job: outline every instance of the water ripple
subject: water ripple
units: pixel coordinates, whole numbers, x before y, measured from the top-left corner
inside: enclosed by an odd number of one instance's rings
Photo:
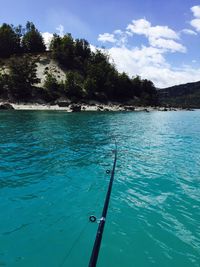
[[[1,234],[0,253],[1,263],[5,266],[23,267],[48,266],[52,267],[59,266],[72,244],[88,222],[88,217],[92,214],[100,217],[103,204],[109,180],[106,170],[112,168],[113,159],[114,139],[118,144],[118,158],[114,183],[98,266],[141,266],[199,267],[200,257],[200,199],[200,112],[183,112],[119,113],[94,113],[68,114],[64,112],[1,112],[0,114],[0,205],[1,217],[0,224]],[[66,266],[87,266],[97,228],[97,224],[89,224],[86,232],[75,246],[66,262]]]

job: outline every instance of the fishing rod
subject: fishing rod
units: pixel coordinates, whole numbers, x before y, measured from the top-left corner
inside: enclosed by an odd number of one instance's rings
[[[106,218],[108,208],[109,204],[110,197],[112,189],[113,181],[114,179],[115,169],[117,158],[117,147],[115,143],[116,148],[114,151],[115,156],[114,157],[113,167],[112,170],[109,184],[105,200],[101,218],[100,219],[95,241],[93,247],[92,253],[90,258],[89,267],[96,267],[96,265],[98,258],[100,248],[103,234]],[[92,215],[91,217],[90,215],[90,220],[91,222],[95,222],[96,221],[96,217]],[[105,172],[110,173],[109,169]]]

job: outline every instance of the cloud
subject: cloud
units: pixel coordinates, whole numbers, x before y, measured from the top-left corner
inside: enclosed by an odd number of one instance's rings
[[[53,34],[48,32],[44,32],[43,34],[42,32],[42,36],[44,40],[45,45],[46,45],[48,51],[52,38],[53,38]]]
[[[91,44],[90,43],[90,48],[92,52],[96,52],[97,48],[97,47]]]
[[[107,49],[111,62],[114,62],[117,69],[121,72],[125,71],[130,77],[138,75],[142,77],[153,81],[156,87],[161,88],[172,86],[176,84],[198,81],[200,80],[200,69],[195,69],[194,67],[182,65],[178,68],[173,67],[167,60],[166,54],[178,52],[186,53],[187,49],[181,42],[181,33],[193,35],[197,35],[197,33],[190,29],[184,29],[179,32],[177,32],[167,26],[156,25],[152,26],[151,22],[145,19],[137,19],[139,20],[134,20],[127,26],[125,30],[121,30],[119,29],[112,32],[112,38],[116,40],[111,48]],[[130,39],[134,39],[138,43],[141,39],[136,40],[140,35],[145,36],[148,41],[148,45],[136,45],[131,44]]]
[[[167,26],[151,26],[151,23],[145,19],[140,19],[138,20],[133,20],[132,23],[127,26],[127,30],[134,34],[144,35],[148,38],[160,38],[175,39],[179,39],[179,38],[178,34]]]
[[[143,46],[142,48],[134,47],[136,48],[129,49],[125,47],[113,47],[107,51],[115,62],[117,69],[121,72],[125,71],[130,77],[138,75],[142,77],[153,81],[156,87],[161,88],[172,86],[178,84],[183,84],[183,83],[199,81],[200,79],[200,69],[197,69],[190,66],[183,66],[177,69],[172,67],[166,60],[164,56],[165,52],[162,50],[156,48]]]
[[[180,32],[182,33],[190,35],[196,35],[198,34],[194,31],[190,29],[184,29]]]
[[[64,26],[60,24],[56,29],[57,30],[59,35],[62,37],[64,36]]]
[[[155,39],[157,38],[149,38],[149,42],[151,46],[159,48],[164,48],[162,49],[170,50],[172,52],[180,52],[185,53],[186,51],[186,47],[185,47],[181,44],[173,40],[165,39],[161,38]]]
[[[172,52],[180,52],[185,53],[186,51],[186,47],[179,43],[180,42],[174,41],[180,39],[179,35],[173,30],[171,29],[167,26],[162,26],[158,25],[156,26],[152,26],[150,22],[145,19],[140,19],[138,20],[133,20],[131,24],[128,25],[125,31],[120,30],[120,29],[113,31],[113,33],[109,33],[99,34],[98,41],[100,41],[104,43],[109,42],[121,47],[122,46],[126,45],[128,42],[128,38],[132,37],[135,35],[143,35],[148,39],[150,46],[168,50]]]
[[[91,33],[90,27],[91,26],[79,17],[81,16],[77,16],[75,13],[71,12],[69,8],[66,8],[66,9],[62,7],[58,4],[55,8],[51,8],[47,6],[47,10],[45,11],[46,15],[46,23],[50,26],[48,27],[54,28],[58,25],[60,24],[64,26],[67,31],[67,32],[72,33],[77,36],[84,37],[82,36],[87,35]]]
[[[114,34],[105,33],[103,34],[99,34],[98,41],[100,41],[104,43],[106,42],[115,43],[117,41],[114,36]]]
[[[200,30],[200,19],[193,19],[193,21],[192,19],[190,23],[191,25],[192,26],[196,29],[195,30],[199,32]]]
[[[200,18],[200,6],[193,6],[191,9],[192,13],[193,11],[193,16],[197,18]]]
[[[48,51],[49,49],[49,48],[51,41],[53,37],[53,33],[45,32],[43,33],[41,33],[44,40],[44,42],[47,48]],[[60,24],[57,28],[56,26],[56,30],[58,31],[58,36],[59,34],[62,38],[64,35],[64,26]]]
[[[120,34],[119,35],[123,34],[123,31],[119,29],[117,30],[116,31],[115,29],[114,34],[118,34],[116,35]]]
[[[139,67],[139,69],[146,65],[152,65],[159,67],[165,65],[166,65],[166,63],[161,51],[160,50],[156,48],[143,46],[142,48],[134,47],[136,48],[129,49],[125,47],[113,47],[108,50],[109,53],[121,71],[125,71],[132,75],[135,75],[138,69]]]
[[[200,32],[200,6],[194,6],[191,8],[192,14],[193,12],[194,19],[191,20],[190,23],[191,26],[194,27],[195,30],[199,32]]]
[[[186,48],[181,44],[175,41],[179,39],[179,35],[173,30],[171,29],[167,26],[162,26],[158,25],[156,26],[152,26],[150,22],[145,19],[141,19],[137,20],[133,20],[132,23],[127,26],[127,30],[130,34],[135,35],[143,35],[147,37],[150,45],[154,47],[170,50],[172,52],[181,52],[185,53],[186,52]]]

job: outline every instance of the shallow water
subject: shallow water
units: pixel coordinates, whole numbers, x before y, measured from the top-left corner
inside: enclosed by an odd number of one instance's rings
[[[185,267],[200,266],[200,111],[188,112],[162,112],[138,113],[134,112],[96,113],[74,113],[38,111],[0,111],[0,266],[29,267],[57,266],[80,267],[88,266],[90,256],[98,225],[88,222],[88,217],[93,214],[100,218],[109,179],[106,170],[112,168],[114,143],[116,138],[118,145],[118,158],[112,194],[98,263],[98,267],[139,267],[156,266]]]

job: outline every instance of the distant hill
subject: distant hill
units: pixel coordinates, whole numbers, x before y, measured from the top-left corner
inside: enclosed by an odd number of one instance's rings
[[[176,107],[183,107],[196,108],[200,108],[200,81],[198,82],[188,83],[170,87],[163,89],[159,89],[158,92],[160,103],[162,105],[168,105]]]

